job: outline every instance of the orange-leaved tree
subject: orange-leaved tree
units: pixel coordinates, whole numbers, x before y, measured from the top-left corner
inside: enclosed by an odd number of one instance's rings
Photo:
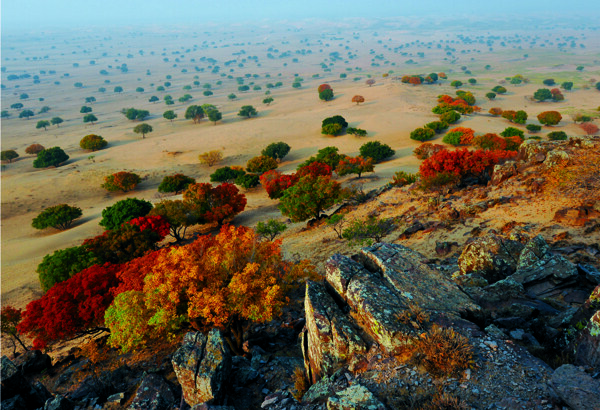
[[[239,189],[234,185],[230,183],[223,183],[215,187],[208,183],[198,183],[189,185],[183,196],[184,201],[192,203],[195,207],[195,213],[200,221],[223,223],[225,219],[231,218],[244,210],[247,202],[245,195],[239,192]]]
[[[135,328],[152,332],[151,336],[171,334],[186,323],[199,330],[219,328],[224,331],[225,339],[235,354],[242,354],[243,337],[250,323],[268,322],[277,316],[288,301],[287,293],[302,283],[303,279],[316,277],[314,267],[307,261],[293,263],[283,260],[279,241],[260,240],[254,230],[246,227],[236,227],[225,225],[217,236],[203,235],[191,244],[175,248],[159,255],[151,272],[146,278],[143,291],[123,296],[120,304],[125,310],[119,316],[118,306],[106,313],[116,321],[107,324],[111,329],[120,323],[131,321],[137,324]],[[121,332],[132,332],[125,326],[119,328]],[[128,340],[125,336],[118,340]]]
[[[340,176],[351,174],[357,174],[359,179],[363,173],[370,172],[374,171],[373,158],[364,158],[359,156],[357,157],[346,157],[341,160],[336,168],[336,173]]]
[[[365,101],[364,97],[360,95],[356,95],[352,97],[352,102],[356,102],[357,105]]]

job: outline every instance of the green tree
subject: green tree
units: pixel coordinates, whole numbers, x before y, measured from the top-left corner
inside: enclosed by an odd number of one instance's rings
[[[72,277],[83,270],[97,263],[97,260],[94,254],[86,249],[82,246],[77,246],[56,251],[52,254],[46,255],[38,266],[36,272],[37,272],[42,290],[46,292],[56,284],[64,281]]]
[[[342,235],[343,238],[357,244],[370,246],[374,242],[381,242],[381,240],[393,230],[394,226],[392,218],[384,219],[380,219],[375,216],[370,216],[365,220],[359,220],[357,219],[351,222],[347,228],[343,230]]]
[[[210,182],[233,182],[239,177],[247,173],[242,169],[234,169],[228,166],[216,169],[214,173],[210,175]]]
[[[63,123],[64,122],[62,118],[58,117],[53,117],[50,121],[52,125],[57,125],[58,128],[62,122]]]
[[[195,105],[190,105],[192,106],[188,106],[184,115],[184,118],[193,120],[194,124],[198,123],[205,116],[205,112],[201,106]]]
[[[35,115],[33,111],[28,109],[21,111],[19,115],[19,118],[26,118],[27,120]]]
[[[149,111],[132,108],[128,108],[123,110],[122,111],[126,118],[133,121],[133,120],[137,120],[139,121],[143,120],[150,115]]]
[[[494,100],[496,97],[496,93],[492,92],[487,92],[485,96],[490,100]]]
[[[46,113],[50,111],[52,109],[48,106],[44,106],[40,109],[39,114],[41,114]]]
[[[22,103],[18,102],[19,103],[13,103],[10,107],[11,109],[15,109],[18,110],[22,109],[24,105]]]
[[[249,105],[243,105],[238,113],[238,117],[239,116],[250,118],[251,116],[255,116],[257,115],[257,111],[256,110],[253,106]]]
[[[258,175],[254,174],[248,174],[244,173],[244,174],[237,177],[234,182],[235,184],[240,186],[243,188],[248,189],[253,188],[259,185],[260,184],[260,180]]]
[[[534,124],[528,124],[526,127],[527,130],[531,133],[539,132],[540,131],[542,127],[540,125]]]
[[[460,120],[461,116],[458,112],[454,111],[449,111],[440,115],[440,121],[444,122],[448,124],[453,124]]]
[[[222,118],[222,113],[215,109],[211,110],[209,110],[207,114],[209,120],[213,122],[216,126],[217,121],[220,121]]]
[[[552,141],[566,140],[568,138],[567,134],[563,131],[554,131],[552,132],[551,132],[547,135],[549,140]]]
[[[499,85],[492,88],[492,91],[498,94],[505,94],[507,91],[508,90],[504,87]]]
[[[338,124],[327,124],[323,126],[322,125],[321,133],[324,135],[336,136],[340,134],[343,130],[342,126]]]
[[[290,151],[291,147],[287,143],[283,142],[276,142],[270,144],[264,149],[263,149],[261,153],[263,156],[267,156],[275,159],[280,162]]]
[[[98,121],[97,117],[93,114],[88,114],[83,117],[83,122],[85,123],[91,122],[93,126],[93,124]]]
[[[266,222],[261,222],[263,221],[258,222],[256,229],[256,233],[261,237],[269,240],[269,241],[273,241],[279,234],[283,232],[287,229],[287,225],[274,219],[270,219]]]
[[[145,138],[145,135],[153,131],[153,127],[148,124],[144,123],[140,124],[138,124],[138,125],[134,127],[133,131],[138,134],[142,134],[142,137]]]
[[[52,166],[58,167],[62,163],[68,160],[69,156],[59,147],[52,147],[41,151],[37,154],[37,158],[34,160],[33,165],[36,168],[44,168]]]
[[[127,192],[134,189],[141,182],[141,178],[137,174],[125,171],[121,171],[105,177],[105,183],[100,186],[111,192],[118,191]]]
[[[0,116],[2,118],[9,118],[10,116],[10,115],[9,111],[5,110],[2,110]]]
[[[271,157],[262,155],[253,158],[248,161],[246,166],[246,170],[251,173],[256,173],[261,174],[270,170],[275,169],[278,167],[277,161]]]
[[[18,158],[19,156],[19,154],[14,150],[4,150],[3,152],[2,150],[0,154],[2,162],[3,161],[9,161],[9,163],[13,161],[11,160]]]
[[[39,120],[36,125],[36,129],[44,128],[44,130],[47,130],[47,127],[51,125],[49,121],[45,120]]]
[[[573,87],[573,82],[563,82],[561,85],[562,88],[566,90],[571,90]]]
[[[114,87],[114,91],[115,93],[119,93],[123,92],[123,87],[119,86],[115,86],[117,87]]]
[[[458,80],[453,80],[455,81],[452,81],[450,85],[453,87],[457,88],[462,86],[463,85],[462,81]]]
[[[410,133],[410,138],[414,140],[423,142],[432,139],[435,135],[436,132],[432,129],[427,127],[428,128],[418,128],[414,130]]]
[[[329,101],[333,99],[334,97],[334,95],[333,90],[330,89],[326,89],[319,92],[319,99],[320,99],[324,101]]]
[[[156,206],[150,211],[149,215],[159,215],[166,219],[169,224],[170,235],[178,242],[185,238],[185,233],[188,227],[198,224],[200,217],[198,211],[192,202],[177,200],[164,200],[154,205]]]
[[[543,101],[554,98],[550,90],[545,88],[543,89],[539,89],[533,94],[533,98],[538,101]]]
[[[380,143],[379,141],[371,141],[362,145],[359,150],[362,157],[366,159],[367,158],[372,158],[375,163],[379,163],[387,159],[395,154],[395,152],[389,145]]]
[[[127,199],[121,200],[106,208],[102,212],[102,218],[99,224],[108,230],[113,230],[118,228],[123,224],[133,219],[147,215],[152,210],[153,206],[149,201],[137,199],[138,198],[129,198]]]
[[[264,98],[262,102],[268,106],[275,100],[271,97]]]
[[[173,122],[174,119],[177,118],[177,114],[172,110],[168,110],[163,113],[163,118],[164,118]]]
[[[149,102],[154,103],[160,100],[159,99],[157,96],[152,96],[149,98]]]
[[[176,194],[183,191],[191,184],[196,182],[194,178],[189,177],[179,173],[169,176],[165,176],[162,181],[158,187],[158,192],[165,193],[174,193]]]
[[[71,226],[73,221],[82,215],[82,211],[79,207],[70,206],[66,204],[62,204],[44,209],[38,216],[33,219],[32,224],[33,227],[41,230],[50,227],[60,230],[66,230]]]
[[[102,136],[91,134],[84,137],[80,142],[80,147],[87,150],[96,151],[106,147],[107,142]]]
[[[323,211],[344,199],[345,193],[341,186],[341,184],[327,176],[315,176],[308,175],[303,177],[294,185],[284,191],[279,207],[283,215],[288,217],[294,222],[300,222],[312,218],[321,219]]]
[[[92,107],[86,106],[82,106],[80,110],[80,113],[84,114],[92,112]]]
[[[514,136],[518,136],[522,138],[524,137],[524,132],[521,130],[514,127],[507,127],[505,130],[500,133],[500,135],[506,138],[509,137]]]

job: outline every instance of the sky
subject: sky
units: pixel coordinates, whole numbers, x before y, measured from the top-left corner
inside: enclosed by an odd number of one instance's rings
[[[86,26],[103,26],[167,24],[196,25],[212,23],[275,20],[296,20],[310,18],[336,19],[358,17],[381,17],[464,14],[485,15],[501,15],[513,12],[526,14],[545,13],[555,13],[559,15],[573,11],[600,18],[600,0],[504,0],[500,1],[480,0],[382,0],[371,2],[360,0],[232,0],[210,1],[188,0],[87,0],[1,0],[1,21],[3,30],[36,30],[48,28],[72,28]]]

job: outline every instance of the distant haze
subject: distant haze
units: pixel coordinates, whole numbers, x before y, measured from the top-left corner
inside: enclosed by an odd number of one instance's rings
[[[400,1],[381,0],[376,2],[349,0],[306,0],[302,1],[278,0],[240,0],[204,1],[182,0],[165,1],[151,0],[109,0],[84,2],[71,0],[3,0],[1,5],[2,17],[2,30],[36,31],[46,28],[65,28],[86,26],[161,25],[199,25],[220,22],[295,20],[314,18],[336,21],[343,18],[364,17],[368,18],[410,16],[493,15],[497,17],[519,14],[537,15],[554,15],[579,14],[585,16],[592,25],[592,20],[600,21],[600,0],[504,0],[499,2],[475,0],[460,0],[456,1],[438,0]]]

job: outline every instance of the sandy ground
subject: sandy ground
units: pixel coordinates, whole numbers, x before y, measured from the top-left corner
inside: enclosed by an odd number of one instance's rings
[[[600,78],[599,52],[588,45],[600,45],[596,34],[588,33],[586,50],[569,50],[559,55],[547,49],[528,48],[529,57],[511,47],[493,54],[481,45],[454,44],[456,60],[450,63],[444,60],[444,52],[421,43],[403,48],[407,55],[389,50],[419,38],[418,34],[389,29],[376,38],[367,33],[352,35],[352,29],[342,27],[335,35],[300,26],[293,32],[258,29],[242,38],[231,31],[180,39],[180,34],[158,30],[141,35],[131,31],[121,37],[86,33],[73,37],[55,34],[43,38],[18,40],[13,48],[3,48],[7,69],[2,74],[2,109],[11,111],[11,117],[2,121],[2,150],[15,149],[21,155],[15,162],[2,165],[2,190],[2,303],[22,307],[41,294],[35,269],[45,255],[59,249],[79,245],[83,240],[103,232],[98,223],[103,209],[124,198],[135,197],[158,202],[157,186],[164,176],[180,172],[204,182],[214,170],[198,163],[199,153],[222,148],[225,158],[219,166],[244,164],[271,142],[285,141],[293,148],[279,168],[288,173],[319,149],[333,144],[344,154],[357,155],[361,144],[374,139],[390,145],[397,153],[392,159],[376,166],[375,173],[359,179],[343,178],[344,184],[359,183],[368,189],[385,184],[397,170],[416,172],[420,163],[411,153],[418,144],[408,138],[413,129],[438,118],[430,112],[438,94],[456,92],[448,83],[455,79],[477,78],[478,84],[462,87],[474,93],[483,112],[463,119],[458,125],[474,128],[478,133],[500,132],[512,123],[485,114],[490,107],[528,111],[531,122],[540,111],[560,110],[565,118],[558,127],[545,128],[540,136],[552,130],[564,130],[571,135],[583,135],[566,114],[600,106],[600,98],[596,89],[585,89],[593,78]],[[39,231],[31,227],[31,221],[42,209],[64,202],[81,208],[84,214],[71,229],[61,232],[50,229]],[[233,223],[254,226],[258,221],[281,217],[276,201],[271,201],[261,187],[247,191],[248,207]],[[33,157],[23,152],[31,143],[62,147],[71,158],[62,167],[38,170],[32,167]],[[565,93],[565,101],[558,103],[532,103],[528,98],[549,76],[559,82],[573,80],[576,90]],[[124,170],[136,172],[144,179],[135,191],[125,194],[110,194],[100,187],[106,174]],[[366,129],[369,137],[361,138],[345,135],[333,138],[320,135],[321,120],[336,114],[344,116],[351,126]],[[188,104],[214,103],[223,114],[223,120],[215,125],[205,120],[198,125],[182,118]],[[448,72],[450,80],[438,85],[412,87],[393,79],[397,75],[434,72]],[[314,233],[287,237],[287,252],[308,255],[330,232]],[[144,121],[155,129],[143,139],[131,130],[138,123],[126,120],[119,110],[128,107],[150,110],[151,117]],[[510,92],[489,103],[483,95],[505,78],[519,73],[531,79],[529,84],[507,87]],[[79,139],[90,133],[100,134],[110,143],[106,149],[92,153],[79,149]],[[97,101],[90,106],[100,121],[94,125],[83,125],[79,111],[86,97],[94,95]],[[38,85],[30,79],[6,81],[7,74],[37,73],[56,69],[56,75],[42,74]],[[318,100],[316,87],[325,81],[331,85],[337,98],[327,103]],[[245,79],[245,85],[254,82],[249,92],[238,92],[236,80],[221,76],[221,72],[236,77],[251,73],[259,76]],[[61,116],[66,121],[45,131],[34,129],[38,120]],[[17,111],[8,108],[16,101],[37,112],[30,120],[19,119]],[[258,117],[244,120],[236,115],[241,106],[250,104],[258,109]],[[166,106],[162,99],[168,93],[176,100],[187,92],[194,97],[189,103]],[[267,83],[284,82],[283,87],[272,89],[273,104],[262,105]],[[162,112],[173,109],[180,117],[172,123],[162,118]],[[296,73],[305,80],[300,90],[290,87]],[[211,83],[214,96],[202,97],[203,83]],[[350,101],[356,93],[365,97],[365,103],[358,106]],[[153,91],[167,80],[173,84],[164,92]],[[388,64],[373,63],[373,56],[384,55]],[[201,84],[187,91],[181,88],[197,79]],[[130,70],[123,75],[115,68],[125,62]],[[371,88],[364,83],[369,73],[377,82]],[[152,94],[162,98],[157,104],[147,102]],[[37,115],[43,105],[51,106],[51,112]],[[461,73],[461,65],[468,66],[474,74]],[[576,64],[586,64],[585,72],[575,71]],[[436,35],[424,33],[422,38],[432,42]],[[332,72],[324,72],[319,64],[326,62]],[[126,91],[119,94],[112,92],[117,84]],[[295,224],[289,232],[300,232],[301,224]],[[411,57],[418,61],[414,66],[404,64]],[[231,102],[226,96],[233,92],[239,97]],[[100,69],[108,69],[109,76],[98,75]],[[27,100],[19,100],[20,93],[29,93]],[[340,60],[332,59],[332,51],[342,56]],[[426,51],[427,58],[419,58],[418,51]],[[357,57],[343,61],[348,52]],[[314,51],[310,54],[295,52],[302,49]],[[144,87],[144,93],[134,92],[136,87]],[[83,88],[74,87],[75,82],[83,82]],[[470,50],[463,58],[459,50]],[[220,73],[210,72],[218,64]],[[261,90],[252,90],[253,85],[261,85]],[[388,78],[381,75],[393,69]],[[289,50],[289,56],[277,57]],[[105,86],[106,93],[96,91]]]

